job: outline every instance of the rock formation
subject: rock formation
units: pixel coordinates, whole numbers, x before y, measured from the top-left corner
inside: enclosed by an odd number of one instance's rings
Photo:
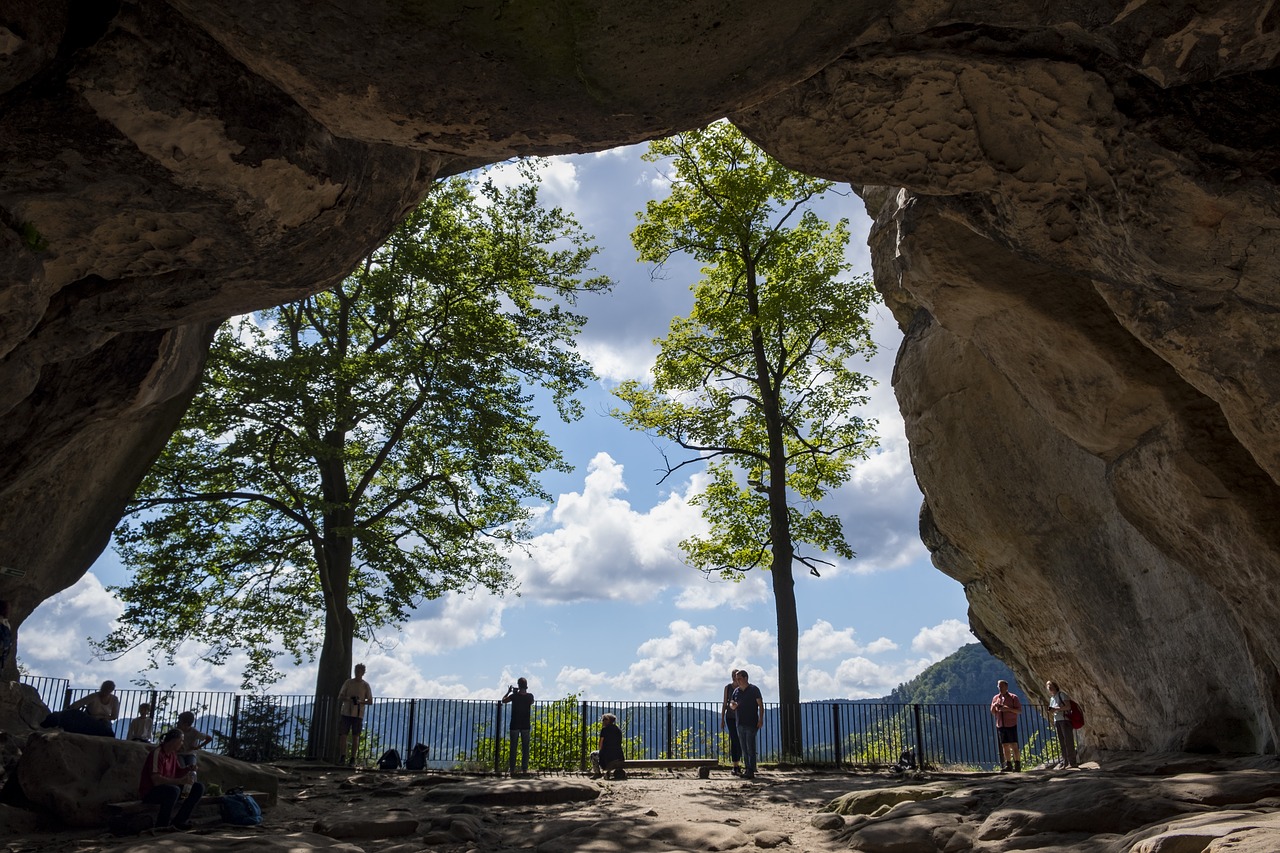
[[[593,150],[660,135],[727,114],[787,165],[860,187],[877,221],[873,247],[878,285],[907,334],[895,379],[926,504],[921,529],[939,567],[966,583],[975,631],[1031,684],[1053,676],[1086,702],[1099,746],[1275,751],[1280,720],[1280,632],[1274,626],[1280,564],[1280,313],[1277,309],[1280,11],[1256,2],[869,2],[435,3],[160,0],[85,4],[18,2],[0,12],[0,531],[0,596],[13,601],[15,622],[82,575],[103,547],[128,495],[193,393],[210,331],[224,317],[319,290],[346,273],[439,176],[513,155]]]

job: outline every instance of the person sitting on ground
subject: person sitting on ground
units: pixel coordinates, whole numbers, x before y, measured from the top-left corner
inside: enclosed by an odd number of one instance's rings
[[[138,708],[138,713],[130,723],[127,734],[127,739],[131,741],[137,741],[145,743],[152,743],[154,735],[152,713],[153,709],[150,703],[141,703]]]
[[[624,766],[625,762],[622,744],[622,733],[616,722],[616,716],[611,713],[604,713],[601,719],[602,726],[598,743],[598,749],[590,754],[593,767],[592,778],[599,778],[604,774],[607,779],[611,773],[617,779],[625,778]]]
[[[194,728],[195,716],[193,712],[187,711],[180,713],[177,724],[177,729],[182,737],[182,744],[179,753],[179,761],[183,766],[192,767],[196,765],[196,751],[203,747],[212,741],[213,737]]]
[[[112,680],[106,680],[102,684],[98,692],[89,694],[71,705],[66,710],[72,711],[82,710],[92,718],[104,722],[109,726],[119,717],[119,699],[114,694],[116,686]]]
[[[407,770],[425,770],[428,763],[430,746],[419,742],[413,748],[411,753],[404,763]]]
[[[204,793],[204,785],[196,780],[196,770],[180,764],[178,754],[184,735],[176,728],[165,733],[159,745],[151,749],[143,765],[139,788],[139,795],[143,802],[160,805],[156,826],[163,827],[171,826],[184,831],[192,828],[189,819]],[[175,816],[172,812],[185,786],[189,786],[189,793]]]

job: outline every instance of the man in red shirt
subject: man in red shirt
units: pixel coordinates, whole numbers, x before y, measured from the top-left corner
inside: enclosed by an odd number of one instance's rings
[[[183,740],[182,733],[175,728],[165,734],[160,744],[152,749],[144,762],[140,779],[139,794],[143,802],[161,805],[156,825],[163,828],[169,826],[172,815],[173,827],[181,830],[191,829],[189,819],[204,792],[204,785],[196,780],[195,768],[183,766],[179,762],[178,752]],[[190,785],[190,791],[176,815],[171,814],[180,796],[184,785]]]
[[[992,699],[990,709],[996,724],[1003,763],[1001,772],[1020,772],[1020,749],[1017,730],[1017,719],[1022,710],[1019,698],[1009,690],[1008,681],[998,680],[998,692]]]

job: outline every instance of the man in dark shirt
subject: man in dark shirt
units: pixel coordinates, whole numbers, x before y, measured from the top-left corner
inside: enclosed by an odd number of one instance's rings
[[[763,702],[761,693],[757,687],[749,683],[748,671],[737,670],[737,688],[733,693],[730,705],[736,716],[744,766],[743,779],[751,780],[756,776],[757,748],[757,733],[763,724]]]
[[[511,704],[509,760],[509,774],[515,776],[515,748],[517,736],[521,742],[522,756],[522,774],[528,774],[531,725],[531,708],[535,698],[527,689],[527,679],[520,677],[516,686],[509,687],[501,702]]]

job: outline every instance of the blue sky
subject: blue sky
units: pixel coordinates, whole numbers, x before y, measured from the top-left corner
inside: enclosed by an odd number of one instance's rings
[[[628,237],[646,200],[666,194],[658,164],[642,162],[643,145],[598,154],[555,158],[543,167],[543,199],[572,211],[602,249],[595,266],[616,281],[612,294],[589,297],[578,307],[591,318],[579,345],[601,378],[582,395],[586,417],[567,426],[550,413],[544,424],[573,466],[573,472],[548,474],[543,481],[558,501],[541,509],[529,553],[512,555],[519,596],[457,595],[424,605],[402,630],[385,629],[375,645],[355,648],[377,695],[495,698],[518,676],[525,675],[534,694],[547,700],[575,692],[594,700],[716,699],[731,667],[747,667],[770,701],[776,694],[775,616],[767,576],[754,571],[741,584],[710,580],[682,563],[678,543],[702,524],[689,500],[703,481],[693,466],[658,485],[662,457],[649,437],[626,429],[606,414],[616,403],[609,390],[624,378],[644,378],[672,315],[688,312],[696,267],[677,263],[657,271],[637,261]],[[875,336],[881,350],[865,370],[880,380],[863,415],[879,421],[880,447],[822,507],[839,514],[858,559],[839,564],[816,578],[797,570],[802,698],[875,698],[970,641],[961,586],[932,568],[917,531],[920,500],[889,379],[901,336],[886,308],[875,310]],[[93,660],[85,638],[104,636],[122,608],[104,587],[125,577],[110,549],[78,584],[41,606],[22,627],[20,661],[33,674],[72,678],[74,684],[92,686],[107,677],[129,685],[146,665],[140,654],[109,662]],[[238,689],[242,658],[217,668],[200,663],[195,648],[176,667],[145,674],[158,685],[196,689]],[[857,273],[871,270],[865,239],[869,224],[859,198],[838,185],[819,210],[827,218],[849,217],[853,234],[848,256]],[[273,692],[308,693],[314,682],[314,667],[290,668]]]

